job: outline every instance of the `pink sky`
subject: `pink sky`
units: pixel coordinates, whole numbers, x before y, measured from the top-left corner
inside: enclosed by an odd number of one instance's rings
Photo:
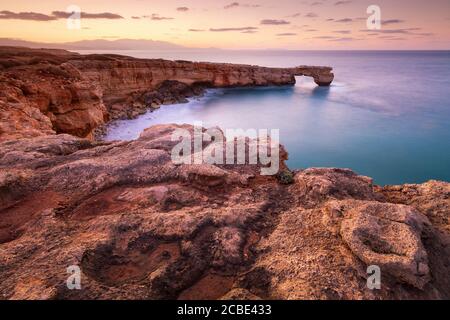
[[[246,1],[196,0],[183,1],[175,0],[129,0],[125,1],[97,0],[73,0],[69,1],[55,0],[28,1],[18,0],[0,0],[0,38],[11,38],[41,42],[65,42],[92,39],[117,39],[121,38],[162,40],[190,47],[211,47],[240,49],[263,48],[306,49],[450,49],[450,0],[434,0],[430,1],[416,0],[307,0],[250,0]],[[53,11],[65,11],[69,5],[76,5],[86,14],[81,20],[81,29],[68,30],[65,17]],[[383,24],[381,30],[372,33],[366,30],[367,8],[370,4],[380,6]]]

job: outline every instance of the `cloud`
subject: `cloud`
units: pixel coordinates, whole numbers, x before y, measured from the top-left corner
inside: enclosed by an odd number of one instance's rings
[[[341,37],[339,38],[329,39],[329,41],[339,42],[354,41],[359,41],[364,39],[353,38],[351,37]]]
[[[400,41],[407,40],[407,39],[403,37],[387,36],[380,36],[379,38],[384,40],[388,40],[390,41],[395,40]]]
[[[178,11],[181,12],[186,12],[190,10],[188,7],[179,7],[175,9]]]
[[[334,33],[343,34],[349,34],[352,32],[349,30],[336,30],[338,31],[333,31]]]
[[[353,19],[351,18],[345,18],[341,19],[335,20],[335,22],[340,23],[348,23],[353,22]]]
[[[135,19],[140,19],[140,17],[138,16],[133,16],[130,18]]]
[[[152,20],[158,21],[163,20],[172,20],[175,18],[169,17],[160,16],[159,14],[152,14],[150,18]]]
[[[0,19],[15,19],[20,20],[43,21],[50,21],[69,18],[73,13],[70,13],[62,11],[54,11],[49,15],[40,13],[32,12],[20,12],[16,13],[14,12],[3,10],[5,11],[0,11]],[[123,17],[117,14],[107,12],[101,13],[91,13],[81,12],[80,14],[81,18],[86,19],[123,19]]]
[[[296,33],[278,33],[277,36],[295,36],[298,34]]]
[[[256,27],[232,27],[230,28],[210,28],[209,30],[212,32],[220,32],[237,31],[255,31],[259,29]]]
[[[261,5],[255,4],[242,4],[238,2],[233,2],[229,4],[225,6],[224,5],[224,9],[229,9],[238,7],[253,8],[257,8],[261,7]]]
[[[297,12],[299,13],[296,13],[286,16],[288,18],[295,18],[301,16],[301,13]]]
[[[329,36],[316,36],[312,38],[317,39],[326,39],[324,40],[331,39],[335,39],[335,37]]]
[[[340,1],[335,2],[334,6],[335,4],[335,6],[349,4],[353,1],[350,0],[344,0]]]
[[[194,28],[187,30],[190,32],[203,32],[206,30],[202,29],[192,29]]]
[[[382,21],[382,25],[398,24],[404,23],[405,22],[404,20],[396,19],[391,19],[389,20],[384,20]]]
[[[81,12],[81,18],[86,19],[123,19],[123,17],[117,14],[107,12],[99,13],[91,13]],[[70,17],[73,13],[70,13],[62,11],[54,11],[53,10],[52,15],[58,18],[65,19]]]
[[[381,37],[389,37],[385,35],[391,35],[390,37],[392,37],[392,35],[407,35],[413,36],[426,37],[433,36],[434,34],[435,33],[425,32],[417,32],[422,30],[422,28],[416,28],[418,27],[414,28],[410,28],[392,29],[370,30],[364,29],[366,30],[359,30],[362,32],[368,32],[368,35],[379,35],[381,39]]]
[[[311,12],[309,14],[308,12],[305,16],[305,17],[310,18],[314,18],[318,17],[318,14]]]
[[[0,19],[13,19],[22,20],[43,21],[48,21],[57,20],[58,18],[56,17],[44,14],[32,12],[19,12],[17,13],[9,11],[3,10],[4,11],[0,11]]]
[[[365,30],[361,30],[362,32],[366,32],[380,34],[415,34],[414,31],[419,31],[422,29],[420,28],[405,28],[401,29],[390,29],[372,30],[367,29]]]
[[[235,2],[231,3],[227,5],[224,6],[224,9],[229,9],[237,7],[241,6],[240,5],[238,2]]]
[[[287,25],[291,23],[285,20],[267,19],[263,19],[265,20],[261,20],[260,24],[263,25]]]

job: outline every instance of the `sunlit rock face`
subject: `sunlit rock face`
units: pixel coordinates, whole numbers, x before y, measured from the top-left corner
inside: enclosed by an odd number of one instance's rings
[[[334,78],[329,67],[266,68],[258,66],[149,59],[139,59],[115,55],[81,55],[62,50],[46,50],[4,47],[0,47],[0,141],[23,137],[31,137],[59,133],[66,133],[80,137],[92,139],[96,130],[112,119],[135,117],[162,104],[185,102],[187,98],[201,94],[205,88],[248,86],[289,85],[295,84],[295,76],[310,76],[319,85],[329,85]]]
[[[440,182],[381,188],[373,185],[372,180],[346,169],[312,168],[292,173],[291,183],[281,183],[279,176],[261,176],[258,165],[173,164],[171,151],[175,144],[171,136],[176,129],[193,130],[189,125],[159,125],[147,129],[135,141],[95,142],[65,134],[43,136],[0,143],[0,298],[6,299],[325,299],[450,299],[449,211],[450,183]],[[75,265],[81,269],[81,290],[69,290],[66,285],[68,267]],[[367,268],[374,265],[381,269],[381,286],[379,290],[369,289]],[[282,149],[281,162],[287,159],[287,153]],[[279,168],[287,170],[283,162]]]

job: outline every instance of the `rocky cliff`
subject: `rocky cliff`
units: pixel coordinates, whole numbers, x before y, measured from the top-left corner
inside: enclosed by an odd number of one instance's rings
[[[329,85],[333,80],[332,68],[326,67],[269,68],[256,66],[180,61],[170,61],[158,59],[139,59],[116,55],[81,55],[62,50],[46,50],[6,47],[0,47],[0,141],[16,138],[37,136],[58,133],[66,133],[81,137],[92,138],[95,130],[112,119],[137,116],[150,108],[156,108],[161,104],[184,102],[189,97],[201,94],[205,88],[243,86],[291,85],[295,83],[295,76],[310,76],[319,85]]]
[[[261,176],[258,165],[175,165],[169,153],[178,141],[171,141],[172,133],[178,129],[192,130],[191,126],[161,125],[146,129],[136,141],[98,142],[92,139],[93,132],[111,119],[133,116],[164,103],[180,102],[210,87],[294,84],[296,75],[311,76],[318,85],[328,85],[334,79],[329,67],[299,67],[288,69],[266,68],[253,66],[157,60],[142,60],[112,55],[81,55],[59,50],[40,50],[0,48],[0,299],[377,299],[450,299],[450,183],[433,181],[418,185],[378,187],[371,180],[346,169],[313,168],[291,172],[286,166],[287,153],[282,147],[280,172],[275,176]],[[70,290],[66,284],[71,265],[81,269],[81,290]],[[381,285],[380,290],[367,287],[370,266],[380,267]]]
[[[256,165],[176,165],[171,161],[170,152],[176,142],[171,137],[176,125],[161,125],[146,129],[135,142],[94,142],[65,134],[44,136],[0,143],[0,299],[260,299],[450,299],[450,183],[433,181],[420,185],[393,186],[382,188],[373,185],[372,180],[345,169],[325,169],[313,168],[294,172],[290,180],[279,176],[260,176]],[[69,290],[66,284],[68,266],[78,266],[81,271],[81,290]],[[367,287],[367,267],[377,265],[381,272],[381,290],[372,290]],[[286,167],[281,165],[285,177],[289,175]],[[282,150],[282,161],[288,155]],[[192,127],[180,126],[188,131]]]

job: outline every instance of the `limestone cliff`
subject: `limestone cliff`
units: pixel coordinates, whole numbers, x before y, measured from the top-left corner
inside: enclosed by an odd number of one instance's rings
[[[296,76],[310,76],[318,85],[329,85],[333,79],[332,69],[327,67],[268,68],[258,66],[180,61],[170,61],[158,59],[139,59],[116,55],[81,55],[62,50],[45,50],[5,47],[0,47],[0,141],[17,138],[59,133],[68,133],[76,136],[91,138],[94,130],[111,119],[127,117],[134,117],[150,108],[156,108],[161,104],[183,102],[188,97],[201,94],[203,89],[209,88],[245,86],[294,85]]]

